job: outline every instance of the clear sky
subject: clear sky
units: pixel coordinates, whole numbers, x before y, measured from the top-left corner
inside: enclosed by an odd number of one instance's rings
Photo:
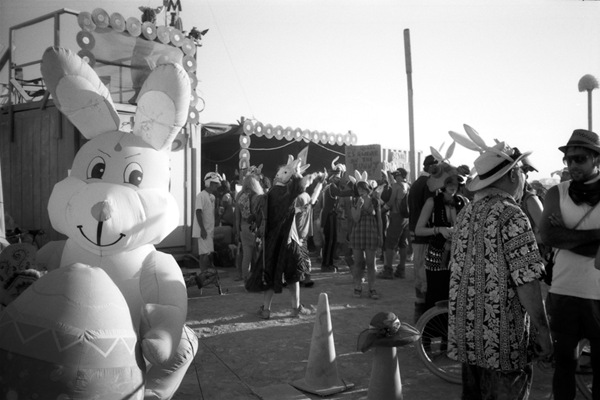
[[[181,0],[183,28],[210,29],[198,51],[198,92],[207,104],[200,116],[201,122],[235,123],[240,117],[255,118],[264,123],[337,133],[356,132],[359,144],[379,143],[388,148],[409,149],[408,100],[403,31],[410,29],[413,72],[415,141],[417,150],[429,153],[429,146],[438,147],[450,144],[449,129],[463,132],[462,123],[470,124],[491,144],[495,137],[521,149],[533,151],[532,159],[541,173],[529,176],[536,179],[549,177],[552,172],[562,168],[561,154],[556,147],[565,144],[574,128],[587,128],[587,94],[578,92],[578,80],[587,73],[600,78],[600,2],[596,1],[381,0]],[[163,1],[106,1],[0,0],[0,44],[7,45],[9,26],[61,8],[88,11],[100,6],[110,13],[140,17],[138,5],[159,6]],[[458,146],[451,163],[471,165],[477,154]],[[593,92],[594,129],[600,131],[600,89]]]

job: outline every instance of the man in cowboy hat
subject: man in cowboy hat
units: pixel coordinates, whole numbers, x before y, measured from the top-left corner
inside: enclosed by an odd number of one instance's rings
[[[577,366],[576,349],[581,338],[590,339],[592,352],[598,352],[600,348],[600,272],[594,266],[594,258],[600,242],[600,174],[599,170],[600,156],[600,140],[597,134],[587,130],[577,129],[572,134],[566,145],[558,148],[564,155],[563,160],[571,176],[571,180],[565,181],[549,189],[544,202],[545,206],[540,225],[541,236],[544,243],[557,249],[548,299],[548,309],[550,316],[552,332],[555,342],[555,358],[556,364],[553,380],[553,393],[556,400],[575,399],[575,375]],[[592,365],[595,382],[600,378],[600,368],[596,362]],[[598,388],[594,385],[594,398],[598,398]],[[591,360],[599,359],[598,353]]]
[[[535,325],[539,357],[552,354],[552,342],[541,293],[539,280],[543,272],[543,265],[530,224],[516,201],[521,197],[525,178],[521,168],[524,154],[500,142],[486,149],[474,162],[477,175],[470,183],[468,189],[475,192],[474,201],[468,204],[458,216],[453,235],[450,269],[448,349],[450,357],[463,363],[463,399],[528,399],[532,379],[532,359],[534,340],[529,334],[529,320]]]

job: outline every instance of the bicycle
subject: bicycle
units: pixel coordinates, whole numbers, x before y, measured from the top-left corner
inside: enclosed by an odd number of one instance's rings
[[[439,301],[436,305],[425,312],[417,321],[416,327],[422,335],[416,343],[417,351],[420,358],[427,368],[435,375],[451,383],[458,384],[462,384],[462,370],[461,363],[448,357],[447,350],[448,318],[448,301]]]
[[[448,300],[437,302],[435,306],[424,313],[415,324],[421,334],[421,338],[416,343],[418,355],[427,368],[434,374],[450,383],[461,384],[462,380],[461,363],[449,358],[447,354],[448,312]],[[591,350],[589,340],[583,339],[579,345],[579,352],[577,372],[575,376],[577,388],[586,400],[592,400],[592,389]],[[552,361],[543,361],[552,368]]]

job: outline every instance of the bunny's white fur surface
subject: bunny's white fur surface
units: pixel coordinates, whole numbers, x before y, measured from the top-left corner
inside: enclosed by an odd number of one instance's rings
[[[139,338],[148,367],[146,378],[146,398],[170,398],[178,387],[197,349],[197,339],[193,332],[184,326],[187,313],[187,293],[181,270],[172,256],[158,251],[154,247],[176,227],[179,219],[176,201],[169,192],[171,143],[186,121],[189,104],[190,84],[186,73],[179,64],[159,65],[149,76],[140,92],[133,133],[119,131],[115,111],[109,95],[93,70],[75,54],[62,48],[49,48],[42,59],[42,73],[57,106],[89,140],[76,154],[69,177],[55,185],[48,207],[53,228],[67,236],[58,267],[79,263],[103,269],[121,291],[128,303],[134,327],[139,328]],[[105,322],[110,330],[110,321]]]

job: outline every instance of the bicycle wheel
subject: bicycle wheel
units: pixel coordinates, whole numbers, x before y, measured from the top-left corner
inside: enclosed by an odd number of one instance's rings
[[[591,365],[591,355],[589,340],[585,339],[580,341],[578,350],[579,354],[578,363],[575,378],[577,387],[584,398],[588,400],[592,400],[592,381],[593,375]]]
[[[437,305],[424,313],[417,322],[416,327],[421,334],[421,338],[416,342],[417,351],[419,356],[427,368],[435,375],[451,383],[458,384],[462,384],[462,368],[461,363],[448,357],[447,352],[448,312],[447,305]]]

